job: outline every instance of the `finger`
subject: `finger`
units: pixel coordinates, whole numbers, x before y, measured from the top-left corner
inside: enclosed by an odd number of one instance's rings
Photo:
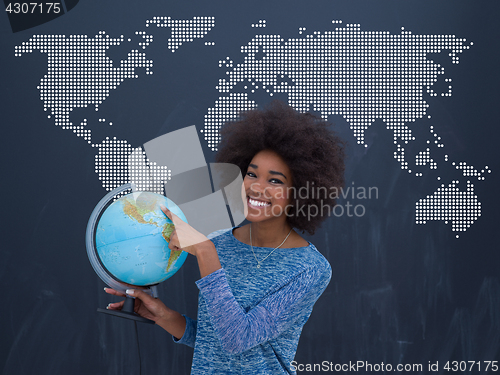
[[[127,296],[121,292],[119,292],[111,288],[109,288],[105,287],[104,290],[106,293],[122,297],[123,297]]]
[[[121,310],[123,306],[124,302],[125,301],[121,301],[119,302],[113,303],[109,303],[106,309],[113,310]]]
[[[173,222],[178,219],[177,215],[176,215],[172,212],[165,206],[164,205],[160,205],[160,208],[171,221]]]
[[[127,295],[134,297],[142,301],[146,304],[150,304],[154,302],[155,300],[153,297],[146,293],[140,290],[136,289],[127,289],[126,291]]]
[[[162,205],[160,205],[160,208],[169,219],[173,219],[171,217],[171,213],[166,206]]]
[[[176,215],[176,214],[169,210],[166,206],[162,205],[160,205],[160,208],[165,214],[172,222],[175,225],[177,225],[181,223],[183,223],[185,222]]]

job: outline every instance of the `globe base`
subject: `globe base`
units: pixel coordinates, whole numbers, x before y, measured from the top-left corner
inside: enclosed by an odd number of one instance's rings
[[[99,308],[97,310],[98,312],[107,314],[127,319],[134,320],[140,322],[151,324],[156,324],[153,320],[146,319],[135,313],[133,309],[134,307],[134,298],[127,297],[121,310],[111,310]]]

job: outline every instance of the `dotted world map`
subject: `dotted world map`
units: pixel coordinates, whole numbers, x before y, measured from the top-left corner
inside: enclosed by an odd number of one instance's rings
[[[224,123],[238,118],[240,112],[258,107],[249,95],[259,90],[272,97],[277,94],[287,94],[289,105],[302,112],[314,111],[326,119],[332,115],[341,115],[349,125],[359,147],[366,147],[365,132],[376,120],[381,120],[393,135],[394,143],[393,155],[400,167],[416,178],[424,177],[427,171],[436,170],[446,162],[461,172],[463,180],[442,181],[437,190],[415,202],[416,224],[424,224],[434,219],[450,225],[452,232],[465,232],[481,215],[481,203],[474,191],[473,181],[483,181],[490,170],[487,166],[476,168],[463,161],[454,161],[451,155],[435,152],[446,145],[434,127],[430,125],[426,145],[413,159],[405,156],[405,148],[416,139],[410,128],[411,123],[430,115],[426,96],[452,96],[452,79],[446,77],[447,91],[435,92],[432,87],[445,72],[445,68],[430,58],[431,54],[447,53],[453,64],[459,64],[459,55],[473,47],[473,42],[451,35],[415,35],[403,28],[396,35],[386,31],[364,31],[359,24],[342,24],[341,20],[333,20],[330,30],[308,32],[305,27],[298,27],[297,38],[285,38],[260,32],[266,27],[266,20],[259,20],[250,26],[259,30],[253,39],[241,46],[241,56],[221,57],[218,68],[225,68],[225,75],[213,84],[219,95],[213,106],[207,109],[201,133],[209,148],[215,152],[220,141],[219,130]],[[95,171],[104,188],[109,191],[128,182],[134,182],[139,190],[163,192],[163,186],[171,177],[170,166],[157,165],[147,159],[143,150],[115,137],[94,142],[86,119],[76,124],[70,119],[74,108],[86,108],[98,111],[101,104],[127,79],[139,79],[137,68],[152,76],[154,62],[147,57],[147,48],[154,40],[154,28],[169,28],[171,33],[165,45],[172,53],[196,39],[206,39],[205,45],[212,46],[216,43],[206,37],[215,26],[215,18],[199,16],[188,20],[176,20],[169,17],[155,17],[145,22],[145,30],[134,31],[140,41],[135,48],[131,48],[126,60],[114,61],[106,54],[110,47],[130,43],[132,39],[123,35],[113,38],[101,30],[93,38],[86,35],[35,35],[15,48],[15,57],[38,50],[48,56],[48,70],[37,87],[47,115],[55,125],[72,132],[96,149]],[[113,123],[101,117],[100,122]]]

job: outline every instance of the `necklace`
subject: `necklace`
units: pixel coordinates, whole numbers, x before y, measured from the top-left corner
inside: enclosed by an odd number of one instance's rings
[[[267,259],[274,251],[283,245],[291,233],[293,229],[293,228],[290,230],[288,234],[285,238],[281,244],[276,247],[265,257],[261,260],[260,261],[258,260],[254,251],[252,243],[251,224],[250,225],[250,243],[251,249],[255,259],[257,262],[257,268],[259,268],[261,267],[261,263]]]

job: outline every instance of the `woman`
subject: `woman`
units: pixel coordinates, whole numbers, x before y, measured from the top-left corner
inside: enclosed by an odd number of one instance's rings
[[[163,207],[163,211],[174,223],[176,228],[169,245],[171,249],[182,249],[197,257],[201,278],[196,283],[200,291],[197,322],[184,316],[139,290],[127,290],[128,294],[136,298],[135,310],[138,314],[152,320],[173,335],[174,341],[194,347],[192,374],[288,374],[295,373],[292,365],[302,327],[309,317],[313,306],[328,284],[331,276],[330,264],[311,243],[302,238],[298,231],[312,234],[334,205],[336,197],[324,192],[343,185],[344,158],[343,143],[329,128],[326,122],[310,114],[300,114],[280,101],[274,101],[268,108],[244,113],[239,121],[227,124],[221,131],[222,141],[216,162],[238,164],[244,176],[243,193],[246,204],[245,214],[249,224],[216,232],[206,238]],[[123,302],[109,304],[109,309],[121,309]],[[121,294],[108,288],[106,292],[117,295]],[[195,245],[182,246],[183,242]]]

